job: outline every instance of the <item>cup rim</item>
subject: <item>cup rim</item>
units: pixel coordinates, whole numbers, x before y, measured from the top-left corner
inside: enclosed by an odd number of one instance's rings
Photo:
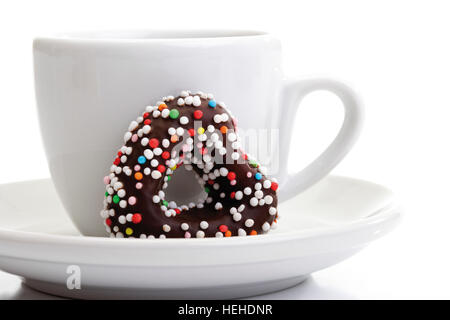
[[[34,41],[43,40],[85,42],[107,42],[111,43],[132,42],[141,42],[145,43],[160,42],[195,41],[240,40],[270,37],[269,33],[264,31],[248,29],[139,29],[135,30],[103,30],[85,31],[63,32],[35,37]]]

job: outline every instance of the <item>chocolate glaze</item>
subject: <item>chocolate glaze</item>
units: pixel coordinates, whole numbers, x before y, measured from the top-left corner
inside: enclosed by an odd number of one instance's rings
[[[255,174],[260,171],[257,167],[251,166],[243,150],[236,150],[240,156],[238,161],[231,160],[230,155],[234,151],[231,147],[231,142],[227,138],[227,134],[236,129],[231,115],[225,108],[218,104],[213,108],[208,105],[209,99],[201,98],[201,106],[185,105],[181,106],[177,105],[178,98],[165,102],[169,110],[176,109],[180,112],[176,119],[158,117],[154,118],[151,111],[147,119],[151,120],[151,131],[141,137],[156,138],[159,142],[159,148],[170,153],[175,150],[174,146],[185,143],[189,136],[188,129],[194,128],[194,121],[200,121],[209,139],[212,134],[205,129],[211,124],[218,130],[225,125],[229,130],[226,135],[216,130],[227,150],[226,156],[220,156],[213,147],[206,148],[206,141],[200,143],[216,160],[210,173],[222,167],[236,174],[236,184],[232,186],[227,176],[219,176],[212,182],[219,184],[220,188],[216,191],[208,181],[204,185],[209,188],[208,196],[213,200],[209,203],[205,202],[203,208],[196,207],[183,211],[175,216],[167,217],[161,207],[161,203],[154,203],[153,198],[163,187],[167,171],[163,173],[161,178],[155,179],[150,175],[143,174],[142,180],[137,181],[134,176],[138,157],[143,155],[145,149],[154,150],[147,145],[142,146],[140,137],[135,143],[128,139],[124,146],[133,148],[126,161],[117,166],[128,166],[132,171],[130,177],[123,172],[115,175],[122,184],[126,194],[122,200],[127,200],[131,195],[137,199],[134,205],[127,204],[126,208],[121,208],[118,203],[106,202],[105,210],[114,209],[114,215],[106,218],[107,229],[114,234],[120,233],[127,237],[153,236],[157,238],[161,235],[174,238],[186,237],[186,230],[182,230],[181,223],[187,223],[189,227],[188,231],[192,237],[196,237],[197,231],[202,230],[206,237],[215,237],[221,225],[227,226],[233,237],[238,235],[238,229],[244,229],[248,235],[252,232],[258,234],[265,233],[262,226],[266,222],[271,226],[276,218],[276,214],[269,214],[269,207],[277,208],[276,183],[272,182],[271,188],[261,187],[264,196],[270,195],[274,201],[270,204],[251,206],[250,199],[255,196],[255,184],[259,182],[261,186],[267,178],[264,174],[259,181],[255,178]],[[171,127],[175,129],[181,127],[186,131],[178,143],[172,143],[165,149],[161,144],[162,140],[172,138],[168,131]],[[126,216],[130,214],[141,213],[142,220],[138,223],[128,220],[123,224],[118,221],[121,215]],[[241,213],[242,217],[240,221],[234,221],[233,216],[230,212],[231,207],[238,208],[242,203],[246,207]],[[231,197],[232,192],[242,191],[247,187],[251,187],[251,195],[243,194],[243,198],[239,200]],[[213,119],[214,115],[227,113],[229,117],[227,122],[216,123]],[[195,150],[199,140],[196,126],[192,153],[199,157],[200,153]],[[192,164],[194,172],[200,177],[204,176],[204,170],[200,169],[196,164]],[[202,110],[203,116],[200,120],[194,119],[193,113],[197,110]],[[147,166],[152,170],[156,170],[147,159],[146,164],[141,164],[141,174]],[[161,154],[152,158],[157,160],[166,167],[167,160],[163,159]],[[190,120],[186,125],[180,125],[180,119],[184,115]],[[200,221],[207,221],[210,226],[206,229],[200,229]],[[250,227],[245,226],[246,219],[254,219],[254,225]],[[134,134],[145,125],[143,121],[131,132]],[[170,226],[170,232],[163,231],[162,225]],[[216,210],[215,205],[219,201],[222,205],[222,209]],[[141,182],[144,186],[140,189],[136,188],[136,182]],[[182,157],[177,165],[184,165]],[[118,226],[118,232],[113,231],[114,226]],[[127,234],[127,228],[132,230],[132,234]],[[224,198],[219,197],[221,193],[225,194]],[[246,176],[251,171],[251,177]],[[220,165],[217,160],[222,160]],[[177,199],[165,199],[168,201]],[[184,153],[180,152],[181,158]]]

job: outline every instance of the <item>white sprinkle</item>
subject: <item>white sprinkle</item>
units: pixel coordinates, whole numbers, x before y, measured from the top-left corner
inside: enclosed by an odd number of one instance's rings
[[[143,153],[145,157],[149,160],[153,158],[153,152],[149,149],[145,149]]]
[[[265,203],[269,205],[272,204],[273,201],[273,197],[269,195],[268,195],[264,197]]]
[[[243,198],[243,194],[242,191],[237,191],[235,194],[235,199],[237,200],[241,200]]]
[[[151,130],[151,127],[148,125],[144,125],[144,127],[142,129],[144,134],[148,134]]]
[[[241,204],[238,208],[238,212],[242,212],[245,208],[245,205],[243,204]]]
[[[183,231],[187,231],[189,229],[189,225],[187,223],[183,223],[181,224],[181,228]]]
[[[179,121],[180,121],[180,124],[185,125],[189,123],[189,121],[188,117],[184,116],[182,116]]]
[[[158,110],[154,110],[152,114],[154,118],[158,118],[160,116],[161,112]]]
[[[222,209],[223,207],[221,203],[219,202],[218,201],[215,205],[215,209],[218,210]]]
[[[234,160],[238,160],[239,158],[239,153],[238,152],[234,152],[231,154],[231,158]]]
[[[275,215],[277,211],[275,207],[270,207],[269,210],[269,214],[271,215]]]
[[[204,238],[205,237],[205,233],[204,232],[200,230],[200,231],[197,232],[196,235],[197,238]]]
[[[169,116],[170,112],[170,110],[166,108],[167,109],[164,109],[161,111],[161,115],[163,118],[167,118]]]
[[[158,156],[162,154],[162,149],[158,147],[158,148],[153,149],[153,153],[157,156]]]
[[[119,189],[117,193],[120,198],[123,198],[126,194],[125,190],[123,189]]]
[[[156,195],[154,195],[152,199],[154,203],[159,203],[160,201],[160,197]]]
[[[141,145],[143,146],[147,146],[149,142],[149,139],[146,137],[145,137],[141,139]]]
[[[221,167],[219,170],[221,176],[227,176],[228,172],[228,171],[225,167]]]
[[[162,234],[158,237],[161,239],[165,239],[167,237],[163,234]]]
[[[215,235],[215,237],[219,238],[223,238],[223,234],[221,232],[217,232]]]
[[[125,143],[131,138],[132,134],[131,132],[126,132],[124,136],[124,141]]]
[[[133,148],[131,147],[127,147],[126,150],[126,154],[129,155],[132,153]]]
[[[265,200],[264,199],[260,199],[258,203],[260,206],[266,205],[265,204]]]
[[[161,178],[162,175],[161,172],[157,171],[159,170],[156,170],[152,171],[151,175],[153,179],[157,179]]]
[[[233,220],[237,222],[238,221],[240,221],[242,217],[241,213],[235,213],[233,216]]]
[[[119,206],[122,208],[126,208],[127,206],[127,201],[123,200],[122,199],[119,203]]]
[[[154,159],[152,159],[150,163],[152,167],[157,167],[159,164],[158,160]]]
[[[269,180],[265,180],[263,183],[263,187],[266,189],[270,188],[271,186],[271,181]]]
[[[257,190],[254,195],[256,195],[254,196],[258,199],[262,199],[264,195],[262,191],[261,190]]]
[[[230,214],[235,215],[233,214],[237,213],[237,209],[234,207],[233,206],[230,210]]]
[[[222,118],[220,114],[215,114],[217,115],[214,115],[213,119],[215,123],[220,123],[222,120]]]
[[[256,191],[257,190],[261,190],[262,186],[261,183],[257,182],[259,183],[256,183],[254,187]]]
[[[238,236],[246,236],[247,234],[245,230],[241,228],[239,228],[238,231]]]
[[[191,105],[193,103],[193,99],[195,99],[191,96],[187,96],[184,100],[186,105]]]
[[[235,141],[237,137],[235,133],[234,132],[230,132],[228,135],[228,140],[231,142]]]
[[[184,98],[189,96],[189,92],[187,90],[183,90],[180,92],[180,96]]]
[[[184,132],[184,129],[182,127],[178,127],[176,130],[176,134],[179,136],[183,136]]]
[[[126,220],[129,222],[133,221],[132,220],[133,214],[130,213],[126,215]]]
[[[245,195],[250,195],[252,191],[250,187],[245,187],[247,188],[243,188],[245,189],[243,190]]]
[[[149,169],[148,167],[144,169],[143,172],[145,175],[149,175],[151,171],[150,168]]]
[[[262,226],[262,230],[268,232],[266,231],[270,230],[270,226],[271,227],[269,223],[267,222],[265,222]]]
[[[173,135],[176,134],[176,129],[172,127],[171,126],[168,130],[169,135]]]
[[[119,223],[124,224],[126,223],[126,217],[124,215],[120,215],[118,219]]]
[[[252,219],[247,219],[245,222],[245,226],[250,228],[251,227],[254,225],[254,220]]]
[[[127,157],[124,155],[122,155],[121,158],[121,162],[124,163],[127,161]]]
[[[163,231],[166,232],[170,232],[171,228],[169,225],[165,224],[162,226]]]
[[[138,124],[136,121],[132,121],[129,126],[128,130],[131,131],[135,130],[137,128]]]
[[[193,100],[193,104],[195,107],[199,107],[201,104],[201,100],[199,96],[194,96]]]
[[[179,98],[177,101],[177,105],[182,106],[183,106],[185,102],[183,98]]]
[[[254,207],[258,205],[258,199],[256,197],[252,197],[250,200],[250,205]]]
[[[200,228],[205,230],[205,228],[206,230],[209,226],[208,222],[204,221],[201,221],[200,224]]]

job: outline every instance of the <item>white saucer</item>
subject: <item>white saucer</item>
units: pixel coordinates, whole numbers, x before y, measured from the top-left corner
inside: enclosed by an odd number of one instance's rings
[[[61,296],[81,298],[187,298],[235,298],[261,294],[289,287],[301,282],[311,273],[335,264],[351,256],[372,241],[384,235],[395,227],[399,220],[401,210],[395,203],[392,193],[384,187],[371,183],[350,178],[330,176],[299,196],[281,204],[279,210],[281,217],[278,228],[265,235],[243,237],[196,239],[157,239],[153,240],[82,237],[66,216],[50,180],[40,180],[0,185],[0,269],[23,277],[26,284],[38,290]],[[81,289],[69,290],[66,285],[68,265],[78,265],[81,270]]]

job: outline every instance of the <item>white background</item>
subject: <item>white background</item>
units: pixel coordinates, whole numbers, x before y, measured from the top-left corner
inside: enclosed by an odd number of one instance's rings
[[[2,148],[0,159],[0,183],[46,177],[48,173],[36,116],[33,83],[31,45],[33,37],[45,33],[82,30],[160,28],[243,28],[269,31],[282,40],[284,52],[284,70],[289,75],[329,75],[348,81],[362,96],[367,110],[365,128],[357,145],[345,160],[335,169],[333,173],[366,179],[388,186],[395,191],[406,210],[402,225],[393,233],[370,246],[363,252],[343,263],[318,273],[305,285],[271,296],[286,298],[450,298],[450,257],[450,216],[449,193],[450,169],[450,7],[446,1],[241,1],[185,1],[83,1],[0,1],[0,133]],[[337,99],[330,95],[317,93],[307,98],[299,116],[299,127],[295,142],[301,151],[291,155],[292,170],[297,170],[323,148],[337,129],[341,115],[336,107]],[[0,298],[26,297],[17,278],[0,273]]]

